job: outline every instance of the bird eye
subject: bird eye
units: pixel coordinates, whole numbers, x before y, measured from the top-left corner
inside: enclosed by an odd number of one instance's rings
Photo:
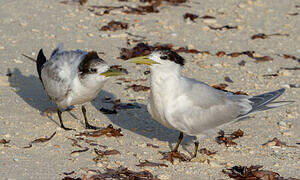
[[[169,57],[165,56],[161,56],[160,58],[164,60],[165,60]]]
[[[90,72],[94,73],[97,72],[97,69],[93,68],[90,68]]]

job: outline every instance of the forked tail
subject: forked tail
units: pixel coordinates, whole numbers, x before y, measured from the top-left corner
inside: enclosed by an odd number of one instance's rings
[[[265,93],[260,95],[254,96],[248,99],[249,100],[252,107],[252,109],[248,112],[246,114],[240,115],[240,117],[244,117],[251,113],[258,111],[262,111],[270,109],[275,108],[289,104],[293,103],[295,101],[284,101],[272,102],[285,92],[285,89],[283,88],[272,92]]]

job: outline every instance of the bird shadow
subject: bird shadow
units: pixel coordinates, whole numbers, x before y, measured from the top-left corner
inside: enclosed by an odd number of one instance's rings
[[[105,114],[113,124],[117,125],[122,128],[133,132],[137,134],[151,139],[155,138],[161,141],[167,141],[169,144],[169,148],[172,149],[178,139],[179,131],[178,131],[165,127],[161,124],[153,119],[147,110],[147,106],[144,104],[136,102],[121,102],[124,103],[129,103],[133,104],[137,108],[127,109],[117,109],[118,115],[114,114]],[[115,96],[107,91],[101,91],[99,96],[90,103],[101,113],[100,109],[103,108],[112,109],[113,105],[112,103],[103,103],[103,98],[110,98],[111,100],[115,100]],[[189,143],[194,140],[194,137],[185,135],[182,143],[181,144],[184,150],[188,151],[185,146]]]
[[[14,68],[12,72],[12,70],[8,68],[7,73],[8,77],[9,75],[8,82],[9,82],[11,87],[15,87],[15,93],[20,97],[29,105],[33,108],[37,109],[41,114],[50,107],[54,109],[56,106],[48,97],[45,92],[43,88],[42,84],[40,80],[37,76],[33,75],[32,74],[27,76],[23,74],[22,73],[18,68]],[[52,121],[58,125],[60,124],[52,118],[53,117],[47,115],[48,118]]]

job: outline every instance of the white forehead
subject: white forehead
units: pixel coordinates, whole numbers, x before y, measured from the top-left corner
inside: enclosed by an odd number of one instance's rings
[[[160,59],[160,58],[162,54],[162,52],[160,51],[155,51],[151,53],[149,57],[151,57],[149,58],[155,60],[156,59]]]

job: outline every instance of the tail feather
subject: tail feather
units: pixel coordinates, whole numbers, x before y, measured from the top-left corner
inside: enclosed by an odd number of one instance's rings
[[[248,100],[250,101],[252,106],[252,110],[248,112],[248,114],[260,109],[261,108],[266,105],[278,98],[281,95],[285,92],[285,89],[284,88],[271,92],[266,93],[256,96],[254,96]]]
[[[36,64],[37,70],[39,77],[39,78],[42,82],[41,73],[42,69],[45,62],[47,61],[42,49],[41,48],[38,54]]]
[[[251,113],[258,111],[262,111],[270,109],[275,108],[289,104],[293,103],[295,101],[284,101],[272,102],[285,92],[285,89],[283,88],[272,92],[265,93],[257,96],[254,96],[248,99],[249,100],[252,107],[252,109],[248,112],[245,114],[240,115],[238,118],[244,117],[250,114]]]
[[[271,103],[264,105],[266,106],[263,106],[256,110],[257,111],[264,111],[266,110],[275,108],[286,105],[293,103],[295,101],[279,101],[275,102],[269,102]]]

